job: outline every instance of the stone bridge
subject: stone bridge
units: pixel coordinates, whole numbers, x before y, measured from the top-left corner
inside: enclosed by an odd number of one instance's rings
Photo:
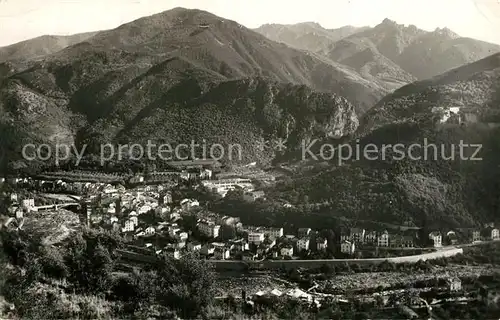
[[[71,206],[79,206],[80,204],[76,202],[70,202],[68,203],[63,203],[55,204],[40,206],[36,206],[32,207],[32,210],[35,211],[42,211],[54,209],[57,210],[61,208],[65,208]]]

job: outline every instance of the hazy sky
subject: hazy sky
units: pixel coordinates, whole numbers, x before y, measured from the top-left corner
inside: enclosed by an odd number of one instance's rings
[[[308,21],[314,21],[329,29],[346,25],[363,26],[374,26],[387,17],[402,24],[413,24],[422,29],[433,30],[437,27],[448,27],[458,34],[500,44],[500,0],[290,0],[286,1],[282,0],[0,0],[0,46],[46,34],[58,34],[62,35],[113,28],[143,16],[152,14],[176,7],[197,8],[209,11],[220,16],[234,20],[248,27],[253,28],[265,23],[294,23]]]

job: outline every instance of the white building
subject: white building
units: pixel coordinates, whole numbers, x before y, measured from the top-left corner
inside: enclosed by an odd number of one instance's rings
[[[208,221],[203,221],[198,224],[198,228],[202,234],[208,237],[213,238],[217,238],[219,235],[220,229],[220,225],[215,224],[214,222]]]
[[[138,217],[136,216],[132,216],[128,218],[130,219],[129,220],[133,222],[135,225],[136,227],[138,224]]]
[[[205,187],[214,188],[225,188],[232,187],[249,188],[253,188],[253,185],[250,179],[236,178],[232,179],[221,179],[217,180],[203,181],[202,183]]]
[[[453,116],[454,115],[458,117],[460,123],[460,108],[458,107],[451,107],[447,109],[446,109],[442,107],[434,107],[432,110],[433,113],[439,113],[441,117],[440,122],[443,123],[447,122],[449,118]]]
[[[433,246],[436,247],[442,247],[442,236],[440,232],[438,231],[434,231],[429,234],[429,239],[433,242]]]
[[[174,236],[177,236],[175,237],[181,241],[185,241],[187,240],[189,236],[187,232],[179,232]]]
[[[283,228],[266,228],[262,230],[264,233],[266,235],[271,238],[279,238],[283,236],[284,232]]]
[[[130,217],[135,216],[137,216],[138,215],[136,211],[133,211],[129,212],[128,216]]]
[[[265,234],[262,232],[250,232],[248,235],[248,242],[251,243],[252,243],[258,246],[259,245],[263,242],[265,238]]]
[[[192,208],[197,207],[200,205],[198,201],[194,199],[185,199],[181,201],[180,204],[183,209],[184,210],[188,210]]]
[[[281,248],[280,252],[282,256],[286,256],[291,257],[293,256],[293,247],[291,246],[283,246],[285,247]]]
[[[461,281],[459,278],[455,277],[456,278],[451,278],[447,280],[447,283],[450,291],[454,292],[459,291],[462,289]]]
[[[124,232],[133,232],[135,228],[135,224],[136,225],[132,219],[130,219],[126,221],[125,220],[124,227],[122,230]]]
[[[151,210],[152,210],[152,207],[149,205],[143,205],[142,207],[141,205],[138,211],[138,214],[141,215],[147,213]]]
[[[321,238],[317,238],[316,241],[316,249],[319,251],[325,251],[327,248],[327,239]]]
[[[297,248],[299,252],[301,251],[305,251],[309,250],[310,239],[308,238],[302,238],[297,241]]]
[[[15,193],[11,193],[10,196],[10,201],[13,202],[17,202],[18,200],[18,195]]]
[[[472,243],[476,243],[482,241],[481,232],[478,230],[473,230],[471,233],[471,239]]]
[[[146,227],[145,232],[144,230],[146,236],[151,236],[155,234],[156,232],[155,228],[151,226],[147,228]]]
[[[383,231],[378,237],[377,241],[377,245],[380,247],[389,247],[389,234],[387,230]]]
[[[35,207],[35,203],[33,198],[28,198],[30,199],[26,199],[22,200],[21,205],[21,207],[29,211],[30,211]]]
[[[354,254],[355,250],[355,245],[353,242],[349,241],[343,241],[341,245],[341,252],[346,254],[350,255]]]
[[[214,258],[217,260],[226,260],[230,258],[230,251],[226,248],[215,248],[214,253]]]
[[[172,225],[168,227],[168,232],[170,237],[176,237],[176,236],[180,231],[181,233],[181,229],[177,226],[177,224],[173,225]]]
[[[200,179],[204,180],[208,180],[212,178],[212,170],[207,169],[203,169],[200,173]]]
[[[253,191],[254,187],[250,179],[236,178],[232,179],[206,180],[202,181],[203,186],[209,189],[218,193],[224,198],[229,190],[233,190],[237,187],[241,188],[247,191]]]
[[[235,240],[231,240],[230,243],[233,249],[237,251],[245,251],[249,250],[249,245],[248,241],[242,238]]]
[[[244,200],[251,202],[252,202],[258,199],[264,198],[265,194],[263,191],[254,191],[250,192],[245,192],[244,195]]]
[[[110,184],[109,184],[105,186],[103,190],[104,193],[107,194],[117,193],[118,190]]]
[[[172,210],[168,207],[158,206],[155,210],[155,213],[159,215],[169,214],[168,213]]]
[[[174,244],[175,248],[180,249],[182,249],[186,247],[186,242],[184,241],[180,241]]]
[[[202,245],[200,243],[196,242],[189,242],[187,245],[187,249],[190,251],[200,251],[202,247]]]
[[[500,230],[496,228],[493,228],[491,231],[491,239],[494,240],[499,240],[500,238]]]
[[[173,202],[172,195],[170,192],[168,192],[162,197],[161,202],[161,204],[169,204]]]
[[[359,243],[364,243],[365,239],[365,233],[366,233],[365,229],[359,228],[351,228],[350,231],[350,240],[356,243],[361,244]]]
[[[144,182],[144,176],[139,175],[135,175],[137,176],[132,177],[129,182],[132,184],[135,184]]]
[[[376,231],[370,231],[365,234],[365,243],[373,245],[377,243],[378,236]]]

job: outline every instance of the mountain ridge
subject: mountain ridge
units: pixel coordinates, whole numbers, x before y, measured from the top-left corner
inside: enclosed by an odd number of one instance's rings
[[[483,59],[449,71],[431,79],[419,81],[405,86],[388,95],[361,117],[359,127],[350,140],[342,142],[361,150],[370,145],[377,145],[376,159],[353,158],[340,165],[333,161],[325,161],[322,165],[304,164],[304,171],[278,188],[276,195],[292,202],[307,196],[312,203],[330,203],[329,212],[334,215],[373,221],[409,223],[422,227],[428,230],[468,226],[473,227],[492,221],[497,221],[500,210],[500,189],[497,182],[500,177],[500,107],[500,52]],[[393,148],[396,144],[402,146],[403,156]],[[411,156],[407,153],[415,144]],[[459,146],[464,144],[465,148],[459,150]],[[449,111],[453,108],[459,111]]]
[[[0,47],[0,63],[12,60],[27,59],[34,59],[43,57],[61,50],[67,47],[89,39],[101,31],[96,31],[94,32],[88,32],[65,36],[57,35],[44,35],[34,38],[22,41],[6,46]]]
[[[323,27],[318,23],[314,22],[301,22],[303,23],[291,24],[265,24],[253,30],[272,40],[283,43],[302,50],[307,50],[318,53],[326,49],[330,43],[335,42],[352,34],[367,28],[363,27],[345,26],[334,29],[327,29]]]
[[[178,8],[173,10],[137,20],[112,30],[101,32],[93,37],[32,62],[28,68],[4,78],[0,87],[0,111],[3,119],[0,125],[7,148],[18,154],[22,141],[75,143],[80,146],[86,143],[95,153],[101,143],[143,142],[151,138],[178,143],[190,137],[200,140],[205,133],[207,140],[235,141],[256,152],[244,160],[268,162],[274,155],[256,150],[251,141],[285,136],[286,131],[276,119],[282,119],[292,131],[287,133],[297,141],[302,137],[352,134],[359,122],[353,110],[359,107],[359,101],[366,100],[365,108],[383,95],[379,89],[348,68],[271,41],[233,21],[229,21],[203,11]],[[322,119],[315,115],[319,109]],[[235,110],[241,111],[241,115],[234,114]]]
[[[500,51],[500,45],[490,43],[460,36],[448,28],[437,28],[433,31],[425,31],[418,28],[414,25],[403,25],[387,18],[374,27],[363,27],[341,37],[334,39],[323,37],[321,41],[316,41],[309,30],[304,28],[302,24],[290,25],[266,25],[255,29],[271,39],[278,40],[289,45],[320,54],[331,60],[351,67],[364,77],[378,82],[381,86],[391,91],[414,81],[430,78],[462,65],[476,61]],[[319,25],[313,25],[318,34],[328,34],[328,30],[323,28]],[[372,52],[372,60],[366,60],[366,52]],[[373,70],[384,70],[381,74]],[[388,79],[387,74],[393,75]],[[301,43],[296,43],[299,38]]]

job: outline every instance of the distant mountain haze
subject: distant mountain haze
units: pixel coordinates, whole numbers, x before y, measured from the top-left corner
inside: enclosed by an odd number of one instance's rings
[[[336,29],[325,29],[320,24],[313,22],[305,22],[291,25],[266,24],[254,30],[272,40],[283,43],[295,48],[312,51],[313,52],[322,52],[331,46],[331,44],[336,42],[350,35],[368,28],[369,27],[359,27],[347,26]]]
[[[249,28],[256,28],[266,23],[293,24],[305,21],[314,21],[329,29],[334,29],[349,25],[358,27],[365,26],[373,27],[386,17],[406,25],[413,24],[424,30],[431,31],[437,28],[448,27],[463,36],[500,44],[500,35],[497,31],[500,27],[500,6],[496,0],[375,0],[310,0],[306,1],[264,0],[241,1],[227,0],[102,0],[73,1],[63,0],[46,0],[42,2],[35,0],[0,0],[0,18],[3,31],[0,35],[0,46],[5,46],[19,41],[37,37],[45,34],[54,35],[66,35],[99,30],[111,29],[139,18],[177,7],[206,10],[215,14],[238,22]]]
[[[67,47],[86,40],[94,35],[98,32],[90,32],[88,33],[79,34],[68,36],[61,36],[47,35],[24,41],[4,47],[0,47],[0,63],[11,60],[22,60],[38,58],[57,52]]]
[[[395,89],[402,85],[416,80],[429,78],[470,62],[473,62],[500,51],[500,46],[473,39],[461,37],[447,28],[440,29],[430,32],[419,29],[413,25],[405,26],[389,19],[386,19],[373,28],[353,28],[330,30],[324,29],[318,24],[309,23],[292,25],[265,25],[255,30],[274,40],[302,49],[320,53],[332,60],[352,67],[366,78],[374,77],[386,83],[388,88]]]

